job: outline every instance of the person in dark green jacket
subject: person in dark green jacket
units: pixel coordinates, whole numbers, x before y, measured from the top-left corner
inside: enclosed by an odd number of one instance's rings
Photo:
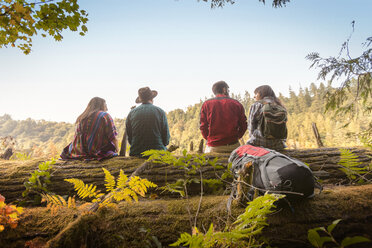
[[[126,120],[126,128],[128,140],[130,147],[130,156],[137,156],[142,157],[141,153],[147,150],[153,149],[158,150],[166,150],[166,147],[169,143],[170,136],[168,124],[165,112],[160,108],[153,105],[153,98],[157,97],[158,92],[147,87],[138,89],[138,96],[135,103],[142,103],[141,105],[131,110]]]

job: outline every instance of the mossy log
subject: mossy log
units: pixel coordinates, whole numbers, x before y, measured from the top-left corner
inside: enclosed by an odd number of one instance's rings
[[[102,162],[94,161],[87,162],[77,161],[58,161],[53,167],[51,174],[51,179],[52,183],[48,186],[49,190],[61,195],[73,195],[73,186],[63,180],[67,178],[77,178],[82,180],[86,183],[94,183],[100,189],[104,189],[104,175],[102,167],[108,169],[115,176],[117,177],[121,168],[128,176],[146,160],[132,157],[117,157]],[[338,148],[320,148],[318,149],[287,150],[283,153],[307,163],[314,172],[315,175],[322,179],[324,184],[341,184],[349,182],[344,172],[339,170],[340,166],[337,164],[340,158],[340,153]],[[24,183],[30,177],[30,173],[37,169],[38,164],[44,160],[35,158],[34,160],[19,161],[5,160],[0,161],[0,193],[5,196],[8,202],[13,201],[20,198],[23,191],[25,190]],[[165,164],[153,164],[149,169],[143,172],[140,176],[149,180],[155,183],[159,186],[164,186],[167,182],[172,183],[184,177],[184,171]],[[218,164],[222,165],[224,169],[216,169],[211,166],[203,166],[202,171],[204,179],[217,178],[224,172],[227,167],[228,154],[208,154],[206,156],[212,159],[217,156],[219,157]],[[370,164],[372,159],[372,151],[364,149],[354,148],[349,148],[352,152],[358,156],[359,160],[365,164]],[[199,194],[200,190],[198,185],[192,185],[189,192],[190,195]],[[206,187],[205,193],[213,192]],[[199,178],[199,175],[194,176]]]
[[[102,208],[97,213],[83,215],[77,210],[62,208],[53,215],[45,208],[26,209],[16,229],[7,229],[0,233],[0,247],[28,247],[24,244],[40,244],[32,247],[44,247],[45,243],[49,247],[67,247],[71,248],[90,247],[143,247],[155,237],[165,246],[177,240],[181,233],[191,231],[190,218],[194,218],[198,207],[199,197],[193,197],[188,200],[174,199],[143,200],[137,203],[121,203],[115,208]],[[269,226],[265,228],[263,233],[266,238],[270,240],[273,247],[300,248],[312,247],[307,240],[307,229],[328,225],[337,219],[343,219],[333,231],[334,236],[339,240],[345,237],[359,235],[372,239],[372,184],[363,186],[336,186],[326,189],[312,199],[294,205],[294,213],[287,209],[282,210],[270,215],[268,220]],[[228,217],[226,209],[227,196],[204,196],[197,221],[197,228],[204,232],[212,222],[216,231],[221,230],[245,209],[237,206],[233,208],[232,217]],[[371,243],[364,245],[350,246],[352,247],[371,247]]]

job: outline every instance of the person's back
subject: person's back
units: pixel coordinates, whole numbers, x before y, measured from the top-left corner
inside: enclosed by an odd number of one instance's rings
[[[283,108],[285,112],[285,108],[277,97],[271,87],[267,85],[263,85],[255,89],[255,94],[256,102],[251,105],[249,114],[248,127],[249,134],[250,138],[246,143],[255,146],[260,146],[278,151],[282,150],[286,147],[285,143],[286,139],[286,127],[285,130],[285,138],[279,138],[267,137],[262,133],[263,115],[263,109],[265,103],[271,103],[275,105],[280,105],[282,110]]]
[[[76,122],[76,129],[73,141],[67,146],[63,150],[60,156],[63,159],[83,159],[90,160],[95,159],[100,160],[118,155],[117,152],[117,141],[116,136],[117,134],[115,125],[111,117],[107,112],[107,106],[103,98],[95,97],[89,103],[86,109],[78,118]]]
[[[166,145],[168,145],[170,136],[166,115],[162,109],[152,104],[152,99],[157,95],[157,91],[152,91],[147,87],[139,89],[139,97],[137,98],[136,103],[142,102],[141,105],[131,110],[126,121],[126,129],[130,146],[130,156],[141,156],[141,153],[147,150],[153,149],[158,150],[166,150]],[[149,95],[146,95],[146,91]]]
[[[244,112],[244,108],[239,101],[236,100],[229,97],[228,90],[228,86],[225,82],[221,81],[213,85],[212,89],[216,97],[208,100],[204,102],[200,114],[200,129],[203,136],[207,141],[207,147],[206,152],[230,152],[239,146],[239,140],[244,134],[247,128],[247,120]]]

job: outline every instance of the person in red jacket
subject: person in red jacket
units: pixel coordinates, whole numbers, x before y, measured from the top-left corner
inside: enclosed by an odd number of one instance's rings
[[[229,97],[229,87],[227,83],[223,81],[219,81],[214,84],[212,88],[215,97],[207,100],[203,103],[200,114],[200,129],[203,136],[207,141],[206,153],[211,152],[229,153],[239,146],[239,140],[244,134],[247,129],[247,119],[245,113],[244,108],[240,102]]]

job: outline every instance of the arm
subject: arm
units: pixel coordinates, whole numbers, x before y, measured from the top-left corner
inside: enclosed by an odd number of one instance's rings
[[[162,124],[163,124],[162,132],[161,136],[162,134],[162,141],[164,146],[167,146],[169,144],[170,136],[168,124],[166,114],[165,116],[165,112],[163,112]]]
[[[239,128],[238,126],[239,130],[239,134],[238,132],[239,138],[243,137],[243,136],[247,129],[247,117],[246,117],[244,108],[240,103],[239,124],[238,122]]]
[[[205,106],[205,104],[203,104],[201,109],[200,116],[200,128],[203,138],[207,140],[207,138],[209,134],[209,125],[207,120],[207,116]]]
[[[114,145],[116,149],[116,151],[119,151],[118,141],[116,135],[113,140],[112,141],[112,142]]]
[[[131,113],[129,113],[126,120],[125,127],[126,127],[125,131],[127,135],[128,143],[131,144],[132,142],[132,129],[130,119]]]
[[[262,104],[258,102],[255,102],[255,103],[251,105],[249,113],[248,126],[249,136],[252,136],[254,131],[258,128],[259,117],[260,111],[259,111],[261,107]]]
[[[111,116],[107,113],[107,115],[105,115],[104,119],[106,123],[107,131],[107,136],[108,138],[112,143],[115,147],[115,150],[118,151],[118,147],[117,134],[116,128],[114,124],[114,122]]]

